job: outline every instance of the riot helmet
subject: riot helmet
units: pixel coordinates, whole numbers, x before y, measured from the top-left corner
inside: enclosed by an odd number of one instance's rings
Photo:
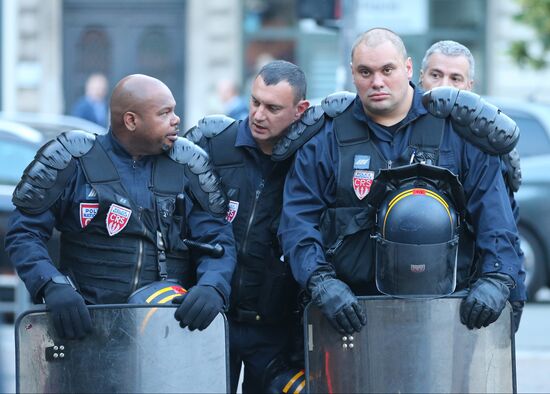
[[[128,304],[169,304],[174,298],[182,296],[188,292],[176,281],[168,279],[166,280],[156,281],[138,289],[131,294],[128,299]]]
[[[430,171],[437,167],[420,164],[413,164],[408,168],[392,170],[382,175],[385,192],[379,204],[376,215],[376,283],[378,290],[387,295],[409,297],[436,297],[451,294],[456,286],[460,215],[457,213],[455,200],[449,196],[449,187],[440,187],[446,183],[441,178],[447,178],[448,174],[437,180],[438,172]],[[420,175],[427,167],[428,177]]]

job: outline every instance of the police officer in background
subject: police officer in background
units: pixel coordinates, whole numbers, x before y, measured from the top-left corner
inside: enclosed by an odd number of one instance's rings
[[[430,128],[425,125],[437,120],[422,104],[422,92],[412,82],[412,63],[399,36],[387,29],[377,28],[363,33],[354,43],[351,55],[351,72],[358,92],[354,99],[337,101],[328,112],[323,129],[299,150],[285,183],[284,206],[279,233],[285,256],[291,263],[293,273],[299,284],[311,294],[312,299],[337,330],[343,333],[359,332],[366,323],[367,315],[357,301],[356,295],[379,294],[375,281],[372,229],[347,238],[342,232],[348,223],[358,220],[357,213],[369,209],[368,196],[372,180],[378,171],[407,165],[418,160],[431,161],[457,175],[463,187],[467,214],[475,234],[476,245],[481,258],[477,271],[459,261],[456,289],[471,288],[461,305],[461,321],[470,328],[486,326],[497,319],[518,279],[520,265],[518,235],[501,172],[499,156],[486,154],[479,146],[485,146],[465,133],[457,134],[452,118],[439,119],[441,135],[431,157],[421,158],[414,146],[421,147],[422,139]]]
[[[426,90],[442,86],[451,86],[459,89],[472,91],[475,83],[475,59],[467,47],[455,41],[449,40],[443,40],[435,43],[427,50],[422,61],[419,79],[419,86]],[[513,151],[503,156],[503,167],[502,172],[506,184],[513,213],[517,225],[519,221],[519,208],[513,194],[519,189],[521,179],[514,179],[514,169],[519,167],[519,155],[515,148]],[[521,268],[516,288],[511,291],[509,300],[513,309],[515,332],[519,328],[523,307],[527,297],[525,285],[525,271]],[[521,259],[525,256],[521,250]]]
[[[303,70],[288,61],[272,61],[264,66],[255,77],[251,90],[248,117],[241,121],[218,115],[204,118],[185,136],[196,141],[207,150],[214,166],[220,175],[229,200],[228,221],[232,223],[237,247],[238,262],[232,282],[231,306],[228,314],[230,337],[231,391],[236,392],[242,362],[244,367],[243,393],[250,393],[283,390],[284,384],[278,388],[268,388],[272,380],[277,378],[275,370],[285,370],[284,361],[290,346],[292,324],[291,313],[296,301],[296,285],[292,277],[288,263],[282,258],[282,252],[276,235],[282,206],[283,183],[293,157],[292,153],[284,149],[273,150],[289,133],[303,131],[305,126],[300,119],[309,106],[306,96],[306,81]]]
[[[189,291],[174,314],[181,326],[202,330],[229,304],[230,281],[235,265],[234,239],[229,224],[225,222],[226,201],[218,180],[212,173],[206,156],[200,148],[177,135],[180,119],[175,113],[176,102],[168,86],[155,78],[140,74],[124,77],[115,87],[110,101],[111,131],[105,135],[98,136],[78,131],[64,133],[41,148],[25,172],[13,195],[16,208],[10,220],[6,240],[6,250],[36,304],[44,299],[59,337],[81,338],[92,330],[93,324],[86,304],[125,303],[135,290],[160,279],[176,280]],[[201,243],[218,243],[226,249],[222,258],[196,254],[184,245],[185,238]],[[46,243],[55,227],[61,234],[60,265],[54,265],[47,252]],[[197,176],[206,181],[202,190],[198,185]]]

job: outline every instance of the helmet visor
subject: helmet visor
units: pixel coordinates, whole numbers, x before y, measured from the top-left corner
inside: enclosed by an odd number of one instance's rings
[[[444,243],[419,245],[391,242],[376,236],[376,284],[379,291],[390,296],[417,298],[446,296],[452,293],[456,286],[458,237]]]

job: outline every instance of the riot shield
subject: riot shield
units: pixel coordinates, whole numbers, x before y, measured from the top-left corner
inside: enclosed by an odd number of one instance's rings
[[[311,305],[306,309],[304,323],[305,327],[306,371],[308,378],[308,393],[382,393],[386,392],[429,393],[475,392],[480,393],[516,393],[514,344],[511,323],[511,308],[509,304],[496,322],[485,328],[470,330],[460,322],[459,309],[461,298],[417,299],[397,299],[384,296],[380,297],[359,297],[359,301],[367,314],[367,324],[359,334],[348,336],[339,334],[317,308]]]
[[[174,317],[175,306],[161,305],[106,305],[89,307],[92,319],[93,333],[81,340],[63,340],[57,337],[47,311],[29,312],[18,317],[15,327],[16,353],[16,385],[18,393],[172,393],[229,392],[227,332],[225,316],[220,314],[207,329],[200,331],[183,330]]]

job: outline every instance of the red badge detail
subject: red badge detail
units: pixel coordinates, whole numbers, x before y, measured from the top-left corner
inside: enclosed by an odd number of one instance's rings
[[[358,199],[361,200],[369,193],[374,177],[374,172],[366,170],[355,170],[353,178],[353,188]]]
[[[81,227],[84,228],[88,225],[90,221],[94,218],[98,211],[99,207],[99,203],[80,203],[80,219]]]
[[[417,264],[411,264],[410,269],[411,267],[411,272],[416,273],[421,273],[425,271],[425,264],[421,264],[415,265]]]
[[[230,199],[228,207],[228,211],[226,215],[226,220],[230,223],[232,223],[236,216],[238,211],[239,203],[239,202],[231,200]]]
[[[412,192],[413,195],[426,195],[426,190],[422,189],[413,189]]]
[[[125,228],[128,222],[132,212],[130,209],[120,206],[116,204],[111,204],[106,219],[106,225],[108,232],[110,236],[114,236]]]

